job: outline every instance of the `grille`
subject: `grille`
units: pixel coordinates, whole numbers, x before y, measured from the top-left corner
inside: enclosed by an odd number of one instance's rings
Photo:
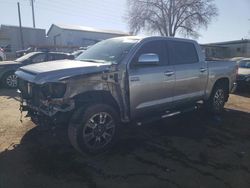
[[[39,107],[40,105],[40,99],[44,98],[43,97],[40,86],[32,83],[30,83],[24,80],[20,79],[18,81],[18,87],[19,89],[22,93],[22,98],[27,100],[33,105]]]

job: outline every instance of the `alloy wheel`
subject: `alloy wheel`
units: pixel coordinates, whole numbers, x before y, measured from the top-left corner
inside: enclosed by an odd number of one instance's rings
[[[9,75],[6,77],[6,85],[11,88],[16,88],[17,86],[17,76],[13,74]]]
[[[216,110],[220,110],[224,105],[225,101],[224,90],[222,89],[218,89],[215,94],[214,97],[214,107]]]
[[[114,121],[112,117],[109,113],[105,112],[102,112],[95,114],[90,118],[89,119],[83,129],[83,139],[85,143],[87,146],[88,147],[92,149],[98,149],[104,147],[110,143],[114,135],[115,131],[115,125]]]

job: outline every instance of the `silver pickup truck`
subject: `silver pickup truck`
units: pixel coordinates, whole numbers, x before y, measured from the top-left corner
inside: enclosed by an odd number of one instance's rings
[[[21,67],[16,73],[19,79],[18,86],[21,93],[21,110],[27,111],[32,120],[39,125],[51,123],[57,124],[68,123],[69,138],[73,146],[81,152],[97,153],[107,149],[114,143],[121,123],[134,122],[141,124],[150,119],[164,118],[184,112],[193,107],[199,102],[202,102],[209,112],[218,113],[222,111],[230,93],[235,87],[237,68],[236,64],[232,62],[214,61],[209,62],[205,61],[199,45],[195,41],[184,39],[157,37],[140,38],[136,37],[122,37],[105,40],[95,45],[86,51],[75,60],[64,60],[53,63],[43,63]]]

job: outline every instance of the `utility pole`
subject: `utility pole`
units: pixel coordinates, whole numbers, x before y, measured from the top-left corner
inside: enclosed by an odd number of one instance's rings
[[[18,9],[19,23],[20,38],[21,42],[21,48],[24,49],[23,33],[22,28],[21,16],[20,7],[20,3],[19,2],[17,3]]]
[[[33,28],[37,27],[35,25],[35,19],[34,6],[34,0],[30,0],[31,2],[32,12],[33,24]]]

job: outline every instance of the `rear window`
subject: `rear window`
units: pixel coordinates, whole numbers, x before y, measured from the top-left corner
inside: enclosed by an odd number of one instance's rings
[[[194,44],[187,42],[174,41],[170,41],[169,44],[169,48],[171,56],[171,64],[177,64],[175,65],[184,64],[189,64],[196,63],[199,61],[196,49],[194,45]]]
[[[59,60],[66,59],[69,57],[67,55],[63,54],[53,54],[54,58],[54,60]]]

